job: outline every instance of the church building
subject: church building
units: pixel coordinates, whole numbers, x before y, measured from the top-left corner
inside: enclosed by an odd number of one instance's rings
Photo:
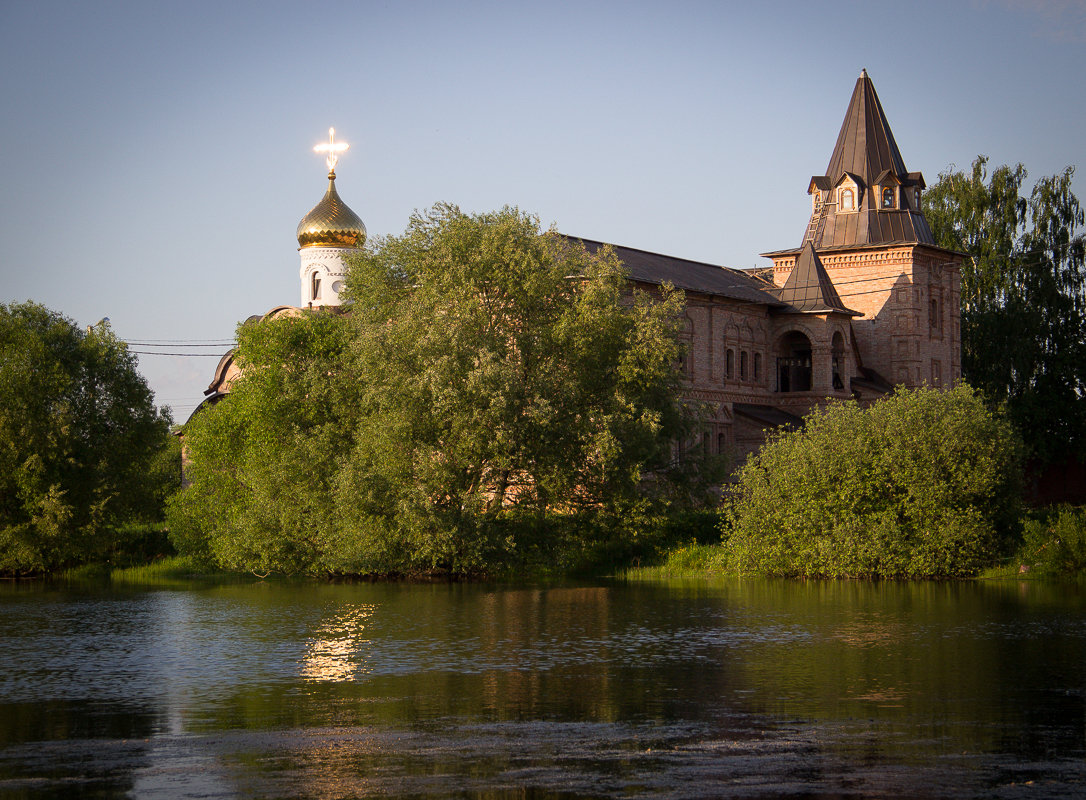
[[[706,405],[712,412],[700,441],[689,444],[743,458],[763,443],[766,428],[796,424],[811,408],[830,399],[874,400],[898,386],[950,387],[960,379],[960,254],[937,246],[922,211],[924,177],[907,170],[870,77],[863,70],[856,84],[826,170],[806,182],[812,210],[798,246],[763,253],[773,264],[762,270],[740,270],[612,245],[634,284],[649,291],[668,282],[686,293],[683,338],[687,349],[681,365],[687,398]],[[339,198],[335,185],[336,154],[345,147],[331,138],[321,149],[329,151],[329,186],[324,197],[298,225],[301,290],[301,306],[273,308],[265,317],[339,306],[345,270],[343,257],[363,244],[367,232],[361,219]],[[221,360],[204,402],[214,402],[226,393],[237,374],[231,353]],[[581,240],[591,252],[603,246],[599,241]]]

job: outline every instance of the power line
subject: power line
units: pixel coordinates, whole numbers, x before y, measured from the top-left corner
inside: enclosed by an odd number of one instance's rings
[[[189,353],[173,352],[151,351],[129,350],[129,352],[134,354],[167,356],[178,357],[208,357],[221,358],[227,354],[213,353]]]
[[[230,337],[220,337],[205,339],[170,339],[148,338],[138,337],[140,341],[132,339],[122,339],[122,341],[135,343],[146,342],[176,343],[205,342],[216,342],[227,341],[232,342],[235,340]]]
[[[225,341],[213,343],[203,344],[166,343],[160,344],[148,341],[140,341],[122,340],[126,344],[130,346],[142,346],[158,348],[167,347],[198,348],[212,348],[231,347],[235,346],[235,342],[231,341]]]

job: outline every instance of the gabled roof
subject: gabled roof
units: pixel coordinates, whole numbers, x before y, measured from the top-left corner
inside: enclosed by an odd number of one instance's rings
[[[867,185],[863,177],[855,173],[846,171],[841,173],[833,184],[834,187],[843,184],[846,180],[851,180],[851,182],[860,187],[866,187]]]
[[[807,313],[841,313],[856,316],[862,316],[859,312],[852,311],[844,306],[832,282],[810,242],[807,242],[802,249],[795,265],[779,294],[782,301],[788,303],[797,311]]]
[[[902,184],[903,182],[892,170],[884,170],[875,178],[874,185],[883,185],[890,183]]]
[[[787,307],[777,297],[765,290],[765,283],[738,270],[616,245],[611,246],[626,269],[631,280],[654,285],[669,283],[680,289],[780,308]],[[604,246],[603,242],[566,235],[569,240],[582,242],[589,253],[594,253]]]
[[[836,187],[847,174],[865,188],[884,183],[890,174],[903,185],[924,185],[923,174],[907,170],[872,82],[864,69],[857,81],[825,175],[814,177],[811,182],[818,186],[822,177]],[[878,198],[866,192],[856,210],[849,212],[840,211],[830,202],[816,212],[821,219],[813,219],[807,231],[816,231],[812,242],[818,250],[876,245],[913,243],[934,245],[934,239],[926,221],[909,196],[902,197],[900,206],[893,209],[879,209]]]

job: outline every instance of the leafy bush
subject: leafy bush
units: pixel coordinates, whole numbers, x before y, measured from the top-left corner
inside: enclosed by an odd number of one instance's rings
[[[1018,443],[1007,421],[988,409],[972,389],[962,386],[947,392],[929,389],[901,390],[865,409],[852,402],[831,405],[808,416],[802,429],[778,435],[743,466],[726,512],[723,528],[730,569],[743,574],[821,577],[946,577],[972,575],[1003,548],[1017,525],[1021,480]]]
[[[1061,506],[1026,521],[1023,532],[1023,545],[1019,555],[1020,561],[1035,570],[1045,573],[1069,573],[1086,571],[1086,509]]]

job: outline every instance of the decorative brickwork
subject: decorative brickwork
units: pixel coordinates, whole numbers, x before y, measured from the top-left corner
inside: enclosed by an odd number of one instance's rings
[[[933,246],[913,245],[905,247],[843,251],[820,254],[821,260],[845,305],[863,315],[852,321],[853,332],[863,366],[873,370],[893,384],[913,387],[922,385],[951,386],[960,380],[960,255]],[[795,264],[796,254],[773,254],[775,283],[783,285]]]

